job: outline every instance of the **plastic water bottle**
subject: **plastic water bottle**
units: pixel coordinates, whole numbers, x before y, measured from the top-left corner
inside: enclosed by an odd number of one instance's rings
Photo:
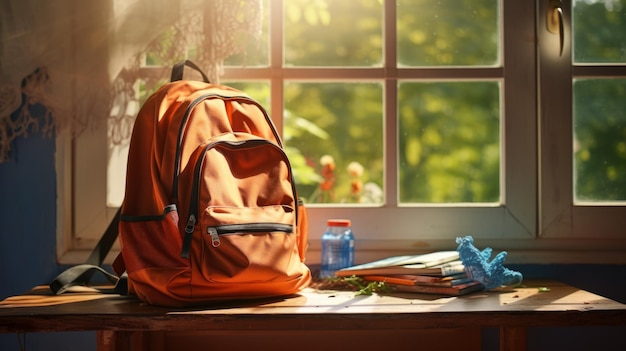
[[[344,219],[331,219],[327,221],[327,227],[322,236],[322,260],[321,265],[320,278],[333,277],[335,271],[354,265],[354,236],[351,227],[351,221]]]

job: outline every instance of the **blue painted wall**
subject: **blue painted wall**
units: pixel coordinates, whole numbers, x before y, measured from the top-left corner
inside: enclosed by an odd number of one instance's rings
[[[56,203],[55,142],[54,138],[46,137],[35,131],[30,131],[28,137],[16,139],[12,146],[11,160],[0,164],[0,299],[22,293],[37,285],[46,284],[56,277],[61,269],[56,262]],[[95,350],[95,332],[82,332],[80,333],[39,333],[23,335],[0,334],[0,351],[36,350],[63,351]],[[37,114],[37,105],[30,111]]]
[[[27,291],[34,286],[50,282],[62,269],[55,260],[56,203],[56,178],[54,161],[55,143],[53,138],[46,138],[37,133],[32,133],[26,138],[20,138],[15,141],[11,161],[0,164],[0,299]],[[622,289],[626,281],[626,265],[510,265],[508,267],[522,272],[526,278],[550,278],[562,281],[626,303],[626,289]],[[622,343],[626,327],[595,328],[537,328],[530,331],[529,350],[595,350],[608,349]],[[23,350],[40,351],[95,351],[95,332],[71,333],[33,333],[25,335],[0,334],[0,351]],[[484,332],[484,350],[498,350],[498,330],[490,329]]]

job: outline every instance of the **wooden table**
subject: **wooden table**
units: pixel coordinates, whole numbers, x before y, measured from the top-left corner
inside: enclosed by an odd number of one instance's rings
[[[37,288],[26,294],[8,298],[0,303],[0,333],[7,333],[73,331],[96,330],[100,351],[146,350],[166,350],[168,334],[172,339],[169,344],[177,345],[176,349],[189,351],[194,348],[180,343],[217,343],[220,335],[226,336],[225,343],[232,346],[235,341],[246,340],[243,346],[248,348],[261,340],[275,340],[279,349],[308,350],[330,350],[329,340],[353,338],[350,343],[364,349],[380,349],[381,345],[396,347],[413,340],[412,349],[420,343],[420,338],[414,337],[419,329],[448,340],[450,334],[437,334],[438,330],[456,331],[495,327],[500,329],[501,350],[525,350],[527,346],[527,328],[545,326],[577,326],[626,325],[626,305],[561,283],[549,281],[525,281],[522,288],[473,293],[462,297],[447,297],[419,294],[355,296],[355,292],[306,290],[296,296],[271,300],[233,303],[182,309],[152,306],[140,302],[131,297],[98,293],[86,288],[60,296],[52,296],[46,287]],[[478,347],[463,346],[463,350],[480,349],[479,338],[465,341],[475,344],[478,339]],[[284,342],[291,336],[293,341],[300,344],[296,347]],[[207,336],[209,341],[198,339],[202,335]]]

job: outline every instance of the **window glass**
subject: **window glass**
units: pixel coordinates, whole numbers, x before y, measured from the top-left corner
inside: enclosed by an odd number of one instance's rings
[[[286,66],[380,66],[382,62],[382,2],[378,0],[361,0],[341,1],[319,0],[314,1],[306,0],[290,0],[284,2],[284,61]]]
[[[378,83],[321,83],[287,82],[285,86],[284,137],[294,173],[299,195],[309,203],[359,203],[378,204],[382,203],[383,156],[383,110],[382,85]]]
[[[269,28],[270,18],[270,11],[269,0],[262,0],[263,14],[261,25],[261,31],[256,38],[250,38],[241,34],[241,42],[246,42],[245,50],[242,52],[236,53],[225,59],[224,64],[225,66],[246,67],[265,67],[269,66],[269,42],[270,32]],[[241,19],[242,21],[248,19]]]
[[[611,201],[626,201],[626,79],[575,79],[574,84],[574,158],[575,200],[596,202]]]
[[[500,149],[500,88],[498,82],[401,82],[399,89],[399,189],[400,202],[405,203],[449,203],[500,202]]]
[[[575,63],[626,63],[626,1],[622,0],[573,0],[573,17],[572,21],[573,31],[573,55]]]
[[[490,66],[499,64],[499,23],[498,0],[398,0],[397,17],[398,63],[403,66],[462,66],[473,65]]]

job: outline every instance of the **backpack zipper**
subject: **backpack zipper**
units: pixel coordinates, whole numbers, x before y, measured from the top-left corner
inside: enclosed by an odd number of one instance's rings
[[[249,223],[245,224],[230,224],[215,226],[208,226],[206,232],[211,237],[212,247],[219,247],[221,243],[220,240],[220,235],[243,233],[280,232],[289,233],[293,233],[293,225],[277,223]]]
[[[188,258],[189,256],[193,234],[196,222],[196,218],[194,214],[190,214],[187,223],[185,227],[185,233],[183,239],[183,244],[181,252],[181,258]]]
[[[248,139],[239,141],[221,140],[215,141],[206,145],[199,156],[199,162],[196,162],[194,170],[193,183],[191,192],[188,221],[185,227],[185,231],[181,253],[181,258],[188,258],[189,256],[194,230],[198,220],[199,185],[200,173],[201,173],[205,158],[204,156],[208,150],[219,144],[224,144],[233,147],[249,144],[253,145],[262,144],[268,144],[277,148],[284,153],[281,147],[265,139]],[[219,246],[219,237],[220,233],[209,233],[212,239],[212,243],[215,247]],[[294,196],[296,196],[295,184],[292,180],[291,185]],[[291,178],[291,166],[287,157],[284,158],[290,171]],[[255,222],[250,224],[241,224],[241,226],[256,226]],[[297,202],[296,204],[296,224],[297,222]],[[293,231],[293,226],[290,226],[290,232]],[[223,225],[226,226],[240,226],[238,225]],[[284,230],[275,230],[278,231],[286,231]],[[223,226],[213,227],[218,228]],[[282,225],[277,223],[275,225]]]

